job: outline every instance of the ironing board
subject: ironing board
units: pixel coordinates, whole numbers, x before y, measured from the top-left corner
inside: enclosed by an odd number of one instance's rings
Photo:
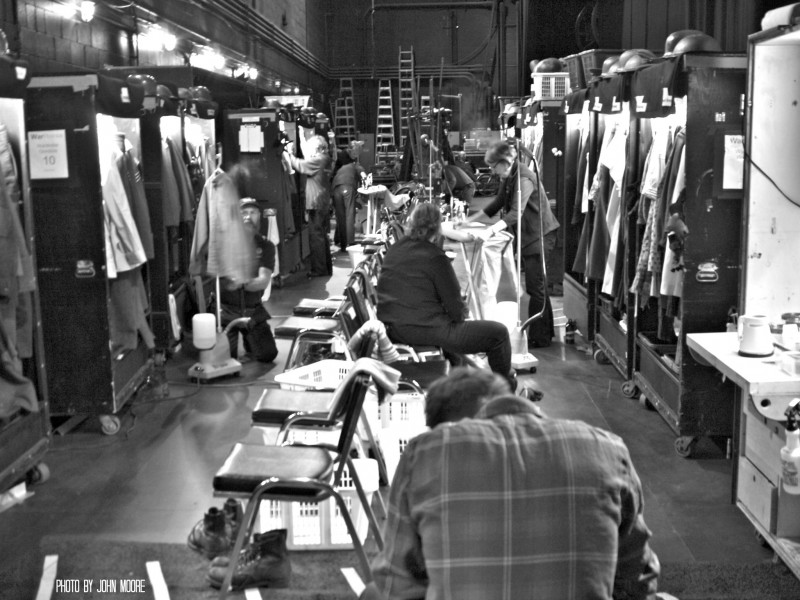
[[[481,223],[459,223],[457,229],[453,222],[443,222],[442,233],[448,239],[459,243],[467,272],[466,289],[467,300],[471,315],[476,319],[497,319],[497,314],[493,309],[498,304],[497,295],[504,270],[511,276],[515,294],[518,289],[519,283],[512,252],[513,236],[505,232],[497,233],[485,243],[473,234],[485,230],[488,226]],[[492,256],[492,265],[486,262],[487,255]],[[513,321],[518,317],[514,313]],[[513,319],[506,319],[510,324]],[[506,261],[505,266],[502,261]]]

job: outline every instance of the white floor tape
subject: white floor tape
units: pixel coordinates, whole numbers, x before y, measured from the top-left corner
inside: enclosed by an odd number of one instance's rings
[[[58,555],[47,555],[44,560],[43,567],[43,571],[36,597],[36,600],[50,600],[53,590],[57,573]]]
[[[260,592],[258,588],[248,588],[244,590],[245,596],[245,600],[263,600]]]
[[[362,580],[354,568],[342,568],[341,571],[353,591],[358,598],[366,587]]]
[[[146,568],[153,592],[154,600],[169,600],[170,596],[160,565],[160,562],[156,561],[148,561],[146,564]]]

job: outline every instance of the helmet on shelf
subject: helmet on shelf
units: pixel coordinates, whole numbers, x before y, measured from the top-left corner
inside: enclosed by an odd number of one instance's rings
[[[681,39],[675,46],[673,53],[677,55],[689,52],[721,52],[722,48],[719,42],[711,36],[703,33],[689,35]]]
[[[532,73],[558,73],[565,72],[564,63],[558,58],[550,57],[538,61],[532,68]]]
[[[694,34],[700,34],[704,33],[703,31],[694,29],[685,29],[672,32],[666,39],[664,49],[664,55],[671,55],[674,53],[674,49],[677,43],[686,36]]]
[[[126,81],[130,86],[141,87],[145,97],[155,97],[157,94],[157,83],[155,79],[152,75],[142,74],[132,74],[127,76]]]
[[[188,88],[192,99],[199,101],[213,102],[213,99],[210,90],[205,86],[195,86]]]
[[[647,49],[630,49],[632,50],[627,50],[620,55],[617,69],[626,71],[635,69],[651,61],[656,58],[656,55],[651,51]]]

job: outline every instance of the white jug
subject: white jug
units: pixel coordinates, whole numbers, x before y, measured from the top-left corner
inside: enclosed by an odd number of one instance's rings
[[[765,357],[773,354],[773,340],[767,316],[762,315],[744,315],[739,317],[738,324],[739,354],[743,356],[752,357]]]

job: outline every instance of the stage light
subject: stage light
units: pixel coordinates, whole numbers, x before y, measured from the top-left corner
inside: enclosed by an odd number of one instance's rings
[[[81,20],[88,23],[93,19],[95,11],[95,2],[87,0],[83,0],[80,4],[79,9]]]

